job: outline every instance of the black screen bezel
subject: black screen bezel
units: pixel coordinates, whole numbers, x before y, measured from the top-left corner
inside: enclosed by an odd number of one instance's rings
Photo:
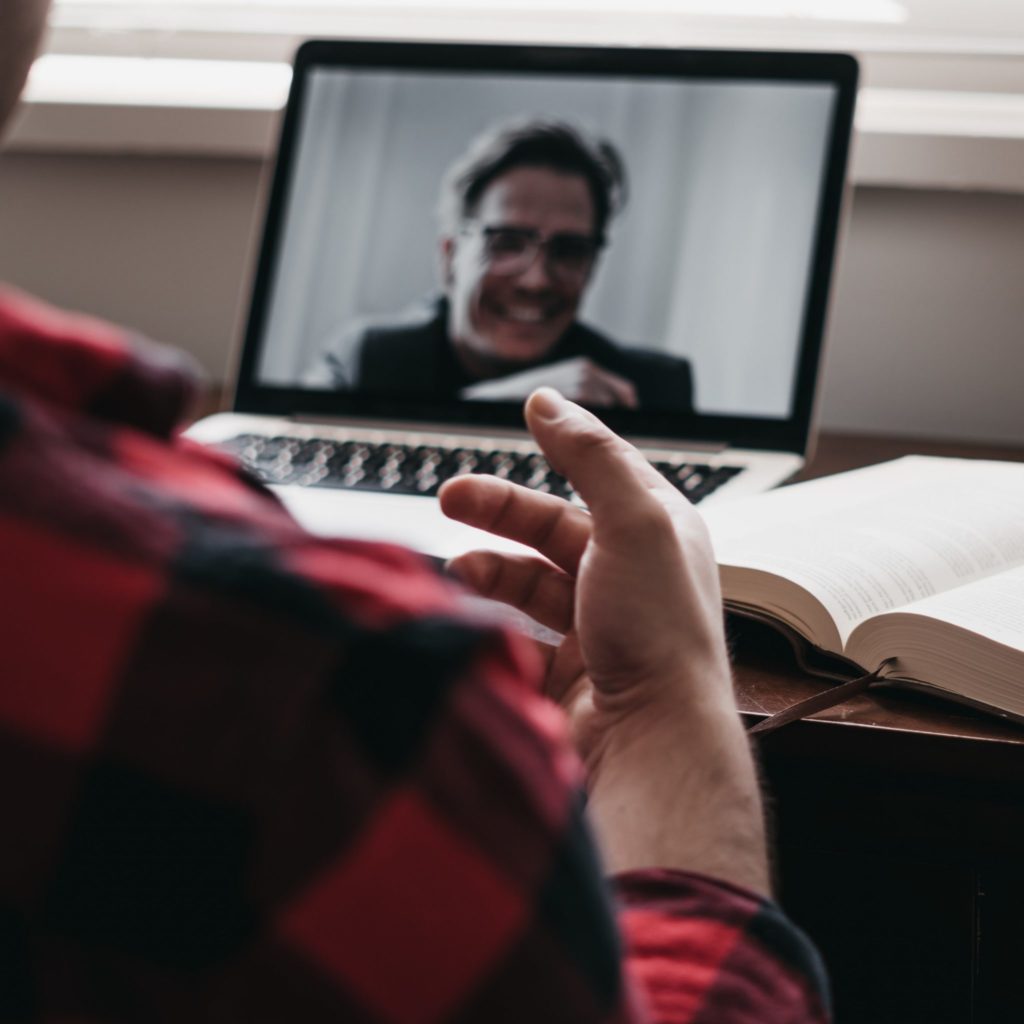
[[[523,426],[521,403],[422,400],[261,384],[256,378],[291,177],[294,169],[298,129],[309,73],[320,68],[499,73],[621,76],[664,79],[817,82],[837,87],[827,147],[825,171],[818,212],[790,417],[778,418],[646,412],[642,410],[594,409],[614,429],[626,435],[728,443],[736,447],[805,453],[808,443],[849,151],[858,74],[857,60],[847,54],[476,44],[314,40],[304,43],[296,54],[292,83],[284,115],[246,327],[233,407],[236,412],[317,418],[343,417],[470,425],[476,428]]]

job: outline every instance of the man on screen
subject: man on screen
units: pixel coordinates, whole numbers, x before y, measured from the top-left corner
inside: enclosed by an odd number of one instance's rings
[[[519,401],[540,385],[552,385],[575,400],[594,406],[683,410],[692,409],[692,378],[688,361],[661,353],[622,346],[578,321],[579,308],[606,240],[609,221],[621,206],[624,194],[624,169],[616,150],[606,141],[591,140],[579,130],[562,122],[535,119],[503,125],[480,136],[448,171],[442,183],[440,257],[443,294],[425,308],[417,309],[397,322],[360,327],[329,346],[309,383],[425,398],[457,396],[474,400]]]

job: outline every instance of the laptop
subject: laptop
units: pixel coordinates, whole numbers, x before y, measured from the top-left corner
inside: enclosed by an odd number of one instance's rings
[[[552,472],[523,428],[522,402],[535,387],[547,383],[587,406],[636,445],[690,500],[709,506],[776,486],[798,471],[809,453],[827,303],[842,201],[857,78],[857,63],[849,55],[312,40],[298,51],[276,160],[231,411],[206,418],[189,429],[191,437],[235,452],[273,488],[302,523],[318,534],[396,541],[442,558],[476,546],[514,547],[444,518],[436,498],[438,486],[454,473],[488,472],[578,501],[570,485]]]

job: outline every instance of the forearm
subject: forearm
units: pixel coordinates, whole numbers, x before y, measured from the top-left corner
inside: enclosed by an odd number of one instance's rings
[[[693,871],[727,881],[764,895],[770,890],[762,805],[755,768],[746,735],[735,711],[716,702],[706,707],[684,706],[667,715],[638,717],[615,732],[612,745],[604,751],[590,786],[589,811],[609,871],[616,872],[655,867]]]

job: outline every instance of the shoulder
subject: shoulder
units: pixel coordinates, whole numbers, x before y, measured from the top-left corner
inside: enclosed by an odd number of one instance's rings
[[[60,911],[38,927],[73,928],[65,962],[96,965],[96,948],[171,971],[203,970],[232,1000],[278,999],[305,1020],[329,1005],[336,1020],[352,1012],[350,983],[378,1010],[408,997],[436,1010],[482,1000],[482,1019],[511,1008],[528,1020],[557,1005],[567,1018],[584,1019],[576,953],[599,951],[602,978],[618,971],[612,922],[575,805],[578,776],[558,714],[530,684],[537,668],[525,644],[465,607],[454,588],[408,551],[379,545],[317,539],[301,531],[270,496],[238,479],[222,458],[93,424],[74,429],[14,399],[1,470],[0,560],[9,631],[0,708],[5,763],[19,779],[36,777],[54,750],[88,750],[88,777],[52,796],[69,804],[14,821],[25,850],[46,850],[60,876],[43,879]],[[444,941],[416,943],[413,956],[393,959],[393,935],[432,936],[445,920]],[[277,935],[283,951],[239,967],[248,949],[267,935]],[[52,849],[49,813],[72,822],[66,848]],[[547,927],[564,937],[564,951],[552,953]],[[15,871],[31,869],[23,854],[15,854]],[[444,976],[443,1008],[432,980]],[[138,826],[125,833],[122,811]]]
[[[446,324],[446,307],[441,299],[426,303],[420,303],[391,317],[363,321],[359,331],[359,344],[364,352],[370,348],[381,351],[396,352],[422,345],[424,341],[434,337]]]
[[[70,414],[86,413],[99,419],[126,424],[166,438],[186,415],[197,394],[199,375],[196,365],[179,350],[161,347],[121,328],[92,317],[59,309],[11,288],[0,285],[0,387],[11,386],[26,399],[33,399]]]
[[[357,381],[360,387],[384,391],[423,391],[429,394],[435,393],[438,370],[439,352],[443,352],[447,344],[447,306],[442,298],[427,304],[422,304],[392,318],[367,324],[362,331],[356,347]]]
[[[319,349],[319,354],[310,370],[303,376],[306,386],[342,388],[373,387],[379,382],[389,385],[397,368],[424,362],[428,358],[430,341],[446,326],[446,312],[442,316],[443,300],[437,299],[417,303],[394,314],[383,316],[361,316],[333,330]]]

